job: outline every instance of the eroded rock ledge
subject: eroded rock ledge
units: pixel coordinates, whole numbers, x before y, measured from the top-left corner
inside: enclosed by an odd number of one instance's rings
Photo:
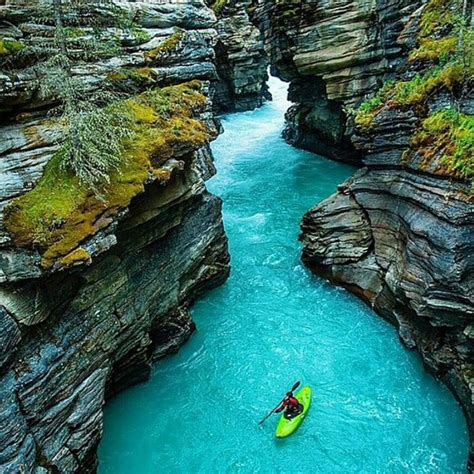
[[[236,112],[250,110],[262,105],[264,101],[271,98],[267,85],[268,73],[268,58],[264,49],[263,36],[257,27],[252,24],[248,12],[252,0],[226,0],[225,2],[219,1],[211,2],[218,15],[216,53],[216,65],[219,81],[213,84],[213,102],[217,112]]]

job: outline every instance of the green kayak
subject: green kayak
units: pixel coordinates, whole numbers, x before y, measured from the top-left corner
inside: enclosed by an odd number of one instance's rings
[[[312,392],[310,387],[303,387],[294,397],[302,404],[304,408],[302,413],[294,418],[289,420],[282,415],[280,420],[277,426],[276,433],[276,437],[281,438],[287,437],[294,433],[301,424],[306,416],[311,404],[311,392]]]

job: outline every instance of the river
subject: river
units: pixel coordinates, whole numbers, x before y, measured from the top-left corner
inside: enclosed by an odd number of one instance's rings
[[[468,450],[468,434],[462,411],[448,390],[424,371],[419,355],[407,351],[399,342],[397,332],[352,295],[310,274],[300,263],[299,224],[305,211],[332,193],[354,170],[350,167],[290,147],[280,137],[286,103],[286,84],[270,79],[274,101],[257,110],[223,117],[225,132],[213,144],[218,174],[209,181],[209,190],[223,199],[225,224],[232,258],[232,274],[227,283],[201,299],[192,311],[199,330],[178,354],[157,364],[150,381],[127,390],[109,403],[105,411],[104,437],[99,450],[99,474],[192,473],[464,473]],[[297,434],[279,441],[274,435],[277,417],[270,418],[261,428],[257,423],[297,380],[312,386],[314,395],[312,409]]]

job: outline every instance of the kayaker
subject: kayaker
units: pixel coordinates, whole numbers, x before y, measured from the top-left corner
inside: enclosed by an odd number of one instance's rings
[[[298,415],[303,411],[303,405],[294,397],[293,392],[288,392],[285,397],[281,404],[275,411],[275,413],[279,413],[285,410],[284,414],[285,418],[289,419],[293,418]]]

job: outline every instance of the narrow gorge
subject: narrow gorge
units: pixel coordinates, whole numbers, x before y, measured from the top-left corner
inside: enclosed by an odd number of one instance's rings
[[[296,472],[463,472],[466,468],[469,431],[473,439],[473,248],[472,1],[363,1],[171,0],[162,1],[0,0],[0,427],[0,472],[280,472],[289,460]],[[315,389],[313,413],[291,443],[274,442],[270,430],[258,428],[258,418],[293,381],[301,378]],[[300,264],[299,225],[302,216],[303,264],[320,277],[313,276]],[[372,309],[394,325],[409,353],[398,341],[393,328],[374,316]],[[369,304],[369,308],[323,279],[344,287]],[[443,381],[463,406],[467,427],[455,400],[436,379]],[[270,77],[268,71],[289,84],[287,103],[285,85]],[[177,355],[173,356],[195,330],[200,329]]]
[[[291,144],[343,161],[360,162],[365,166],[338,188],[338,192],[309,211],[302,222],[303,261],[316,273],[352,291],[398,328],[401,339],[408,347],[419,350],[427,369],[445,382],[462,404],[472,433],[473,429],[473,352],[472,325],[474,310],[474,262],[472,258],[474,220],[472,186],[474,167],[473,83],[472,40],[473,2],[433,2],[384,1],[372,2],[289,2],[260,2],[255,15],[265,33],[274,73],[290,82],[289,98],[295,103],[288,111],[285,135]]]
[[[273,79],[270,83],[274,101],[253,112],[233,114],[223,118],[224,133],[212,145],[218,173],[208,183],[209,189],[223,200],[223,213],[232,261],[232,272],[226,284],[200,299],[192,311],[198,330],[178,354],[155,366],[150,381],[118,395],[105,409],[104,438],[99,450],[99,474],[139,472],[282,472],[287,465],[299,472],[463,472],[468,452],[468,436],[461,410],[449,392],[424,371],[420,360],[401,346],[394,329],[375,316],[372,310],[347,292],[314,278],[301,262],[298,236],[300,217],[313,202],[327,198],[354,169],[288,146],[281,137],[287,86]],[[293,438],[273,441],[271,424],[260,427],[257,422],[267,410],[268,400],[277,400],[289,380],[310,380],[314,389],[313,414]]]

